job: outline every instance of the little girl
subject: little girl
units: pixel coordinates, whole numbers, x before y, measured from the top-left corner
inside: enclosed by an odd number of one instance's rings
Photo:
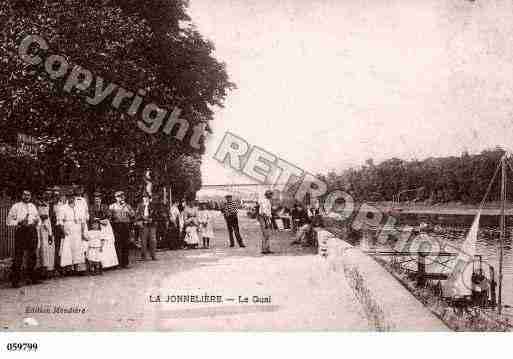
[[[102,263],[102,259],[103,245],[105,240],[105,236],[100,228],[100,224],[99,220],[95,219],[91,221],[91,229],[87,231],[88,251],[87,249],[88,270],[91,275],[103,274]]]
[[[213,222],[212,224],[213,219],[213,215],[211,211],[206,208],[205,204],[201,205],[198,217],[201,228],[201,234],[203,242],[203,248],[210,248],[210,239],[214,237]]]

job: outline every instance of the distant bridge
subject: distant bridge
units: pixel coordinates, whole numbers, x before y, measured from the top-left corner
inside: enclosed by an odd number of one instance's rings
[[[293,199],[288,193],[281,191],[285,188],[289,188],[295,184],[293,183],[278,183],[272,184],[250,183],[227,183],[225,184],[207,184],[202,186],[198,195],[207,197],[212,196],[220,196],[227,192],[242,199],[254,200],[258,200],[260,195],[262,195],[265,190],[269,189],[273,190],[277,199],[282,200],[288,198]]]

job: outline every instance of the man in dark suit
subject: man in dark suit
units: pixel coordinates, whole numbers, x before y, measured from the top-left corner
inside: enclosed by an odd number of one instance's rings
[[[110,205],[109,208],[111,222],[115,238],[115,243],[117,255],[118,256],[121,268],[129,268],[129,246],[130,226],[135,213],[130,205],[125,200],[125,195],[123,191],[116,191],[115,196],[116,202]]]
[[[146,193],[144,193],[141,203],[137,206],[136,213],[136,223],[139,228],[139,233],[141,241],[142,251],[142,259],[147,260],[147,250],[149,250],[152,260],[156,260],[157,234],[157,226],[160,219],[159,209],[156,204],[151,202],[150,196]]]
[[[300,205],[302,204],[298,204],[297,208],[296,217],[297,228],[296,239],[290,244],[303,244],[305,247],[308,243],[308,239],[312,228],[312,223],[308,214],[307,210]]]

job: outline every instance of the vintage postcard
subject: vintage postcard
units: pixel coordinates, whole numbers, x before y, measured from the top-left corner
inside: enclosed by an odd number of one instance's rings
[[[18,332],[182,332],[186,331],[375,332],[507,332],[513,329],[513,157],[512,153],[513,75],[513,2],[502,0],[236,0],[0,0],[0,331],[6,334]],[[9,342],[1,349],[8,352],[37,351],[37,343]]]

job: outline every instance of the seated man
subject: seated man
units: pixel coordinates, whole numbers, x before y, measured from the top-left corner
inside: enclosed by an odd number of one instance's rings
[[[290,212],[288,208],[287,207],[283,207],[281,210],[279,215],[283,222],[284,228],[284,229],[289,230],[291,227],[291,221]]]
[[[304,246],[308,246],[308,241],[309,235],[312,229],[311,221],[306,210],[299,204],[297,207],[296,218],[297,229],[296,238],[291,244],[301,244]]]
[[[299,220],[299,206],[296,202],[296,204],[294,204],[292,209],[290,213],[291,217],[292,230],[295,232],[297,232]]]

